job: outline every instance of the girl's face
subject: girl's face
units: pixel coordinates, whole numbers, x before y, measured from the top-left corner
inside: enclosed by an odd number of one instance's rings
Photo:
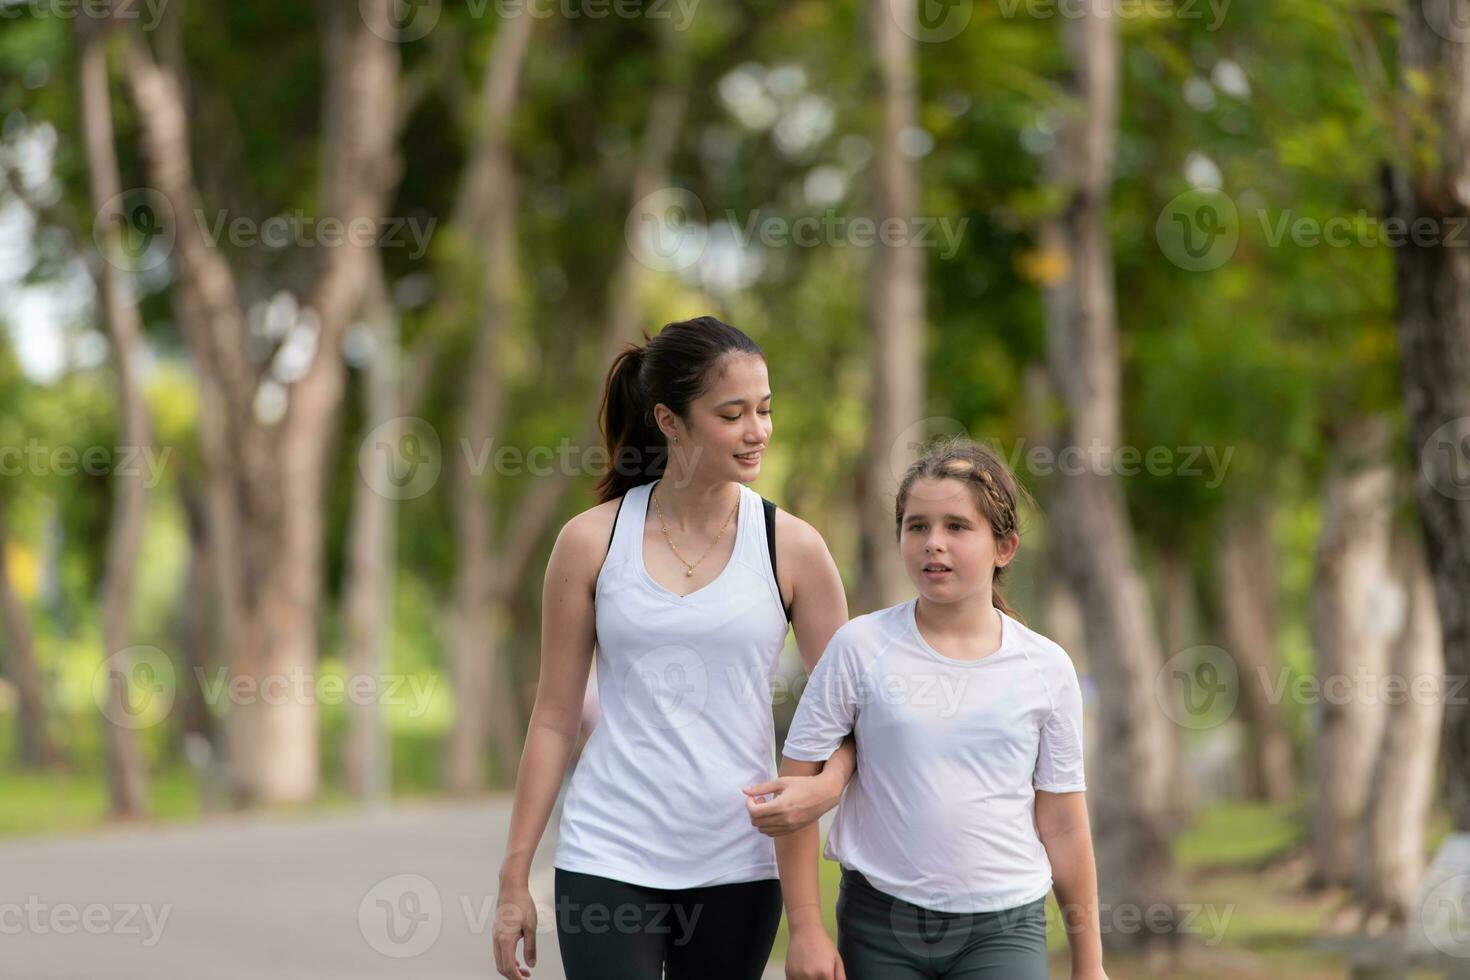
[[[757,355],[727,354],[712,367],[708,389],[689,406],[687,422],[661,404],[655,410],[659,426],[670,439],[670,472],[698,473],[700,482],[715,483],[726,481],[753,482],[760,473],[762,458],[772,433],[771,394],[765,360]]]
[[[921,595],[932,601],[954,602],[989,590],[995,568],[1008,564],[1014,558],[1020,539],[1013,531],[998,543],[987,520],[977,508],[972,492],[966,484],[954,478],[920,478],[911,485],[900,530],[900,550],[907,574]]]

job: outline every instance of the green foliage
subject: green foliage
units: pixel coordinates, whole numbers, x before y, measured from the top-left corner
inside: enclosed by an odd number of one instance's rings
[[[1225,515],[1263,499],[1278,512],[1283,648],[1291,671],[1310,669],[1307,622],[1317,486],[1335,419],[1399,405],[1392,249],[1372,243],[1395,122],[1392,9],[1356,0],[1285,0],[1230,6],[1222,22],[1179,16],[1126,18],[1116,175],[1110,218],[1120,322],[1124,444],[1140,450],[1213,450],[1224,475],[1142,469],[1122,482],[1145,555],[1177,549],[1203,569]],[[579,434],[599,378],[599,340],[624,252],[634,173],[655,95],[679,87],[689,100],[667,182],[696,195],[712,228],[737,237],[765,222],[844,221],[871,213],[876,107],[865,4],[852,0],[738,0],[702,4],[687,32],[648,18],[538,20],[510,135],[515,171],[517,294],[498,365],[508,387],[496,446],[555,447]],[[1046,336],[1040,289],[1060,268],[1038,245],[1039,223],[1065,205],[1067,190],[1046,179],[1044,161],[1067,103],[1060,17],[1013,15],[985,2],[955,40],[918,45],[920,215],[954,231],[953,250],[927,249],[926,415],[955,419],[976,437],[1014,453],[1036,436],[1029,378],[1045,374]],[[651,275],[635,300],[644,327],[710,311],[746,329],[769,355],[776,431],[760,490],[820,529],[850,584],[857,567],[854,502],[872,399],[866,297],[875,252],[836,237],[809,247],[750,243],[753,272],[732,286],[697,271]],[[206,211],[256,219],[319,210],[325,66],[316,6],[173,4],[171,25],[145,40],[187,67],[194,162]],[[446,3],[437,29],[399,47],[414,100],[397,145],[404,169],[389,214],[436,222],[426,255],[386,248],[381,255],[400,306],[405,349],[434,354],[423,402],[411,408],[440,434],[445,467],[453,464],[482,306],[486,255],[452,213],[479,125],[475,104],[501,22]],[[113,496],[109,477],[34,467],[0,479],[16,553],[33,563],[60,531],[51,595],[25,590],[60,734],[85,773],[101,771],[88,684],[101,649],[95,605]],[[174,650],[181,600],[204,583],[186,581],[187,536],[178,496],[202,485],[197,374],[176,322],[174,268],[137,281],[153,363],[146,386],[158,444],[170,452],[150,507],[133,613],[138,640]],[[59,17],[0,21],[0,134],[7,152],[30,127],[55,131],[55,206],[44,214],[18,278],[45,286],[91,258],[91,209],[81,146],[72,23]],[[453,709],[443,627],[456,554],[447,469],[429,494],[399,503],[392,669],[438,683],[422,714],[391,714],[398,791],[423,792],[438,784],[438,752]],[[0,445],[113,449],[118,439],[115,378],[109,361],[85,358],[52,383],[21,371],[14,310],[1,309],[11,343],[0,345]],[[364,375],[350,373],[325,500],[327,584],[322,625],[323,670],[341,672],[340,602],[351,507],[359,494]],[[1239,244],[1219,268],[1191,272],[1164,255],[1156,225],[1171,200],[1192,187],[1217,184],[1239,212]],[[283,288],[302,298],[317,256],[304,249],[224,247],[248,306]],[[523,703],[539,674],[540,574],[521,582],[503,640]],[[147,184],[136,118],[113,50],[115,134],[124,187]],[[483,488],[499,534],[545,485],[527,474],[487,475]],[[338,782],[344,711],[323,712],[323,754],[329,786]],[[578,473],[553,525],[589,505],[594,473]],[[1018,589],[1027,599],[1045,594],[1038,537]],[[824,119],[810,140],[789,140],[780,124],[803,110]],[[1294,231],[1337,220],[1346,245],[1307,244]],[[771,118],[751,116],[730,93],[743,87],[771,103]],[[68,344],[96,346],[95,321],[63,324]],[[176,758],[170,731],[147,736],[153,759]],[[1022,469],[1021,478],[1045,502],[1045,477]],[[0,181],[0,206],[15,201],[14,188]]]

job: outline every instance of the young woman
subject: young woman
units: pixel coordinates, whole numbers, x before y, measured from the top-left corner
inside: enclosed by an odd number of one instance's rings
[[[748,822],[742,789],[773,778],[776,758],[770,683],[790,622],[809,670],[847,613],[836,565],[817,531],[788,513],[775,511],[771,541],[762,498],[751,488],[772,432],[771,397],[764,355],[750,337],[710,316],[667,325],[656,337],[619,355],[606,382],[601,419],[611,468],[597,488],[599,504],[568,521],[555,542],[545,574],[541,671],[516,791],[500,882],[494,948],[497,970],[506,978],[529,977],[536,960],[537,918],[528,885],[529,870],[577,737],[595,647],[601,715],[574,772],[564,807],[555,859],[555,910],[560,948],[568,980],[756,980],[766,964],[780,915],[780,888],[773,842]],[[790,831],[836,804],[853,767],[850,743],[813,779],[784,780],[776,825]]]
[[[777,840],[791,940],[786,969],[789,980],[918,980],[922,978],[1029,980],[1047,977],[1045,896],[1054,886],[1070,935],[1074,980],[1103,980],[1094,860],[1084,795],[1081,695],[1075,671],[1063,649],[1017,620],[994,585],[1018,550],[1016,481],[996,454],[969,441],[953,441],[923,455],[906,473],[895,500],[899,547],[918,598],[857,618],[838,630],[812,674],[784,746],[783,776],[814,773],[851,731],[857,733],[857,773],[838,809],[824,853],[843,866],[835,947],[823,926],[817,871],[818,828],[813,825]]]

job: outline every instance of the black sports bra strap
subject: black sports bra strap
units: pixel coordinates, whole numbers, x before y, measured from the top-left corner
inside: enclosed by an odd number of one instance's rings
[[[762,501],[764,516],[766,541],[772,570],[777,589],[778,597],[780,594],[779,577],[777,571],[775,533],[776,517],[776,506],[773,502],[762,497]],[[782,604],[788,623],[791,623],[791,609],[782,599]]]
[[[614,521],[609,535],[607,555],[610,554],[615,534],[623,503],[626,498],[626,494],[619,498],[619,503],[615,515]]]

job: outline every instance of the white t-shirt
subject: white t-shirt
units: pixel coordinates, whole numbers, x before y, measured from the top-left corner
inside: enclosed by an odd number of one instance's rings
[[[788,759],[827,761],[848,732],[856,732],[857,770],[840,803],[825,847],[824,856],[863,874],[881,891],[928,909],[949,912],[984,912],[1018,907],[1047,894],[1052,886],[1051,866],[1034,824],[1035,788],[1056,793],[1084,791],[1081,691],[1071,659],[1059,645],[1002,613],[1002,642],[994,653],[976,660],[957,660],[940,654],[921,636],[914,618],[917,599],[852,619],[833,635],[804,691],[783,750]]]

